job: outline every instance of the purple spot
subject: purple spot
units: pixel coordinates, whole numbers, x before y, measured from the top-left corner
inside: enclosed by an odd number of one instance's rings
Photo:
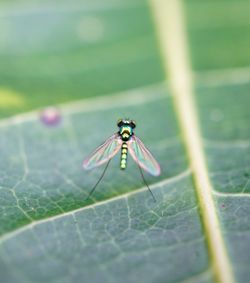
[[[55,107],[48,107],[44,109],[43,109],[40,115],[40,119],[42,123],[48,126],[56,126],[60,123],[62,118],[59,109]]]
[[[225,208],[225,204],[221,204],[221,207],[224,208]]]

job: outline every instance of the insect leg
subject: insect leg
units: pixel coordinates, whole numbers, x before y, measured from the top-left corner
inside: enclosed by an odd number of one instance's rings
[[[104,176],[108,167],[109,164],[111,160],[111,158],[107,163],[102,174],[97,182],[94,186],[89,193],[87,199],[86,197],[85,201],[88,200],[93,193],[100,182]]]
[[[154,201],[156,202],[156,199],[148,184],[147,183],[141,168],[139,165],[140,164],[137,164],[142,178],[144,183],[148,189]]]

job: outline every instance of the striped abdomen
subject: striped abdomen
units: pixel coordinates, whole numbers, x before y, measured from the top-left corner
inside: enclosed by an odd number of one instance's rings
[[[120,167],[122,170],[126,169],[127,161],[127,157],[128,147],[126,142],[123,142],[121,149],[121,156]]]

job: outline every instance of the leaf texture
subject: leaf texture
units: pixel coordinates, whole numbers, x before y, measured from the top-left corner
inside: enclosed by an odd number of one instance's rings
[[[7,118],[0,120],[0,264],[1,283],[47,282],[52,283],[82,282],[209,283],[222,282],[216,274],[225,270],[216,270],[214,259],[211,255],[210,240],[198,191],[194,180],[195,174],[190,157],[187,153],[187,139],[183,133],[182,121],[177,111],[175,92],[164,85],[163,56],[159,50],[156,35],[160,28],[154,24],[150,6],[146,1],[77,1],[67,2],[45,1],[41,3],[25,0],[21,4],[16,1],[0,3],[0,115]],[[199,137],[207,166],[207,174],[211,183],[211,195],[219,222],[219,227],[234,283],[249,283],[249,216],[250,212],[249,195],[250,188],[249,153],[249,102],[249,50],[242,28],[247,33],[250,28],[249,18],[246,14],[247,1],[207,1],[187,0],[183,5],[186,18],[186,34],[194,70],[193,93],[200,130]],[[108,137],[117,131],[116,124],[117,118],[130,117],[137,121],[136,133],[160,163],[163,172],[159,178],[145,175],[158,202],[155,203],[141,180],[140,173],[132,158],[128,158],[128,168],[125,172],[119,171],[119,156],[113,159],[105,177],[91,198],[85,201],[87,195],[101,174],[103,167],[87,172],[82,170],[82,160]],[[61,102],[62,123],[56,127],[51,128],[41,124],[37,108]],[[216,5],[216,11],[230,16],[230,20],[213,13]],[[241,24],[235,16],[235,8],[241,17]],[[29,110],[35,111],[21,114],[15,115]]]

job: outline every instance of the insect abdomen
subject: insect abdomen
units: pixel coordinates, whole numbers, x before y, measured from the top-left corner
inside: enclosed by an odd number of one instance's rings
[[[122,170],[126,169],[127,161],[127,157],[128,147],[126,142],[122,144],[121,152],[121,156],[120,167]]]

